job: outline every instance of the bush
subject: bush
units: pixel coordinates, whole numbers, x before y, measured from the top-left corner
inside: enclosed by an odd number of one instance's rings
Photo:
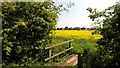
[[[118,40],[120,40],[120,8],[119,4],[115,4],[117,5],[114,5],[110,7],[109,7],[103,11],[99,12],[97,10],[93,10],[90,8],[87,9],[89,10],[91,14],[88,16],[93,20],[95,20],[97,25],[101,25],[97,28],[99,32],[102,36],[104,37],[97,41],[99,42],[97,42],[99,45],[99,51],[97,53],[98,57],[96,57],[96,60],[98,65],[95,65],[100,67],[103,68],[105,67],[110,68],[108,67],[112,68],[110,67],[115,68],[120,67],[120,43]],[[101,26],[102,24],[102,28]]]
[[[52,31],[55,27],[56,22],[58,17],[59,9],[58,7],[53,4],[55,3],[49,2],[25,2],[3,2],[2,5],[2,18],[3,16],[2,25],[3,30],[2,28],[3,39],[2,43],[3,47],[2,56],[4,66],[5,65],[11,65],[15,64],[22,65],[34,64],[38,62],[40,62],[42,64],[45,57],[44,47],[49,43],[51,42],[51,37],[52,39],[51,33],[52,35],[51,29]]]

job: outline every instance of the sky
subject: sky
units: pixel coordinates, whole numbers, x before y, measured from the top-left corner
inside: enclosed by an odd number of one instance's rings
[[[88,15],[90,14],[86,9],[89,7],[93,8],[97,8],[98,11],[104,10],[106,8],[115,4],[115,3],[120,1],[120,0],[54,0],[56,4],[57,5],[61,4],[65,5],[69,3],[70,1],[75,4],[73,7],[69,8],[69,12],[68,13],[64,11],[63,13],[62,11],[60,16],[59,14],[59,20],[58,18],[57,25],[55,25],[59,28],[61,28],[62,26],[62,28],[66,26],[71,27],[85,27],[90,28],[92,23],[94,23],[89,19]]]

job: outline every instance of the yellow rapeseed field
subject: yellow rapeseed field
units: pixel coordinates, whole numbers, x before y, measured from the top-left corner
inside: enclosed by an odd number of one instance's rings
[[[98,34],[94,35],[92,35],[92,31],[86,30],[55,30],[54,32],[54,36],[58,36],[67,37],[74,37],[83,38],[87,38],[98,39],[102,37],[102,36]]]

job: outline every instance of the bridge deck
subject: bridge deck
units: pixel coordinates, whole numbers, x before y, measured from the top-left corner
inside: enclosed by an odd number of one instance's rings
[[[55,66],[75,66],[77,64],[78,56],[79,55],[73,54],[69,56],[64,59],[59,63],[55,64]]]

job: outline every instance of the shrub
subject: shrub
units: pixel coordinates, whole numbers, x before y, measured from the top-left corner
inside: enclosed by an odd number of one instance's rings
[[[120,37],[120,8],[119,4],[115,4],[117,5],[114,5],[110,7],[109,7],[103,11],[100,12],[96,10],[93,10],[90,8],[87,9],[89,10],[91,14],[88,16],[93,20],[95,20],[97,25],[101,25],[98,28],[98,32],[104,37],[97,41],[99,42],[97,42],[99,45],[99,50],[100,48],[99,52],[97,52],[99,56],[96,59],[96,60],[98,64],[98,65],[95,66],[99,66],[103,68],[105,67],[110,68],[108,67],[116,68],[120,66],[120,42],[119,43]]]
[[[45,57],[44,53],[45,55],[44,49],[45,45],[46,45],[51,42],[51,37],[52,39],[51,33],[52,35],[51,29],[52,31],[55,27],[56,22],[58,17],[59,9],[53,2],[18,2],[3,2],[2,5],[2,18],[3,16],[2,25],[2,29],[3,39],[2,43],[3,47],[2,55],[3,63],[4,65],[8,65],[19,64],[17,65],[24,64],[22,65],[35,64],[37,62],[41,62],[41,65]]]

